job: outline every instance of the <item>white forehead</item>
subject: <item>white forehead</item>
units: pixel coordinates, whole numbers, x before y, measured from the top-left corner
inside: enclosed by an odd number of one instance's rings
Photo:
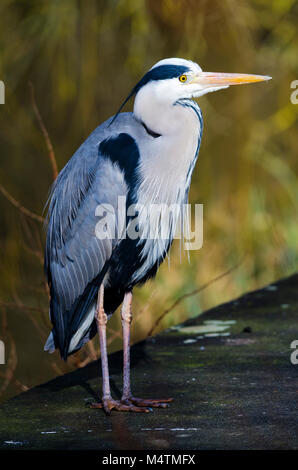
[[[168,59],[163,59],[156,63],[150,70],[151,70],[156,67],[162,65],[179,65],[184,66],[190,68],[193,72],[198,72],[202,71],[201,67],[196,63],[192,61],[184,59],[178,58],[166,58]]]

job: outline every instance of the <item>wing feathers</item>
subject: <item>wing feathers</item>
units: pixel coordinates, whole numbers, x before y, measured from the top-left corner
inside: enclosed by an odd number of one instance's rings
[[[128,196],[128,187],[124,165],[126,156],[132,166],[131,160],[128,155],[119,155],[121,164],[117,164],[115,144],[117,137],[113,141],[113,154],[111,158],[106,154],[86,148],[84,154],[84,145],[79,149],[59,175],[53,187],[50,197],[48,216],[47,244],[45,258],[45,267],[48,277],[51,293],[51,303],[50,307],[53,326],[53,338],[50,342],[60,349],[61,355],[65,360],[70,352],[69,348],[70,342],[74,350],[77,344],[81,344],[81,336],[75,332],[80,331],[84,338],[89,338],[86,325],[91,328],[91,318],[86,322],[86,315],[92,311],[91,307],[98,290],[99,284],[102,280],[107,270],[109,260],[117,243],[117,239],[107,239],[101,240],[96,237],[95,229],[99,218],[95,215],[98,204],[109,204],[117,215],[118,196]],[[122,137],[126,134],[121,134],[120,144],[125,143],[125,153],[129,152],[128,141]],[[118,150],[120,154],[123,146],[119,145]],[[71,341],[76,333],[75,340]],[[136,147],[134,143],[134,156]]]

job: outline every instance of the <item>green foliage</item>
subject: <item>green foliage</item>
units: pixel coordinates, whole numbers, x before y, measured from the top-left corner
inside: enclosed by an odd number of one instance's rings
[[[154,321],[177,297],[209,281],[243,259],[240,267],[195,297],[185,300],[165,318],[160,327],[176,323],[218,303],[291,273],[297,269],[297,152],[297,120],[298,106],[290,103],[291,81],[298,79],[297,46],[298,1],[254,0],[249,1],[225,0],[90,0],[86,2],[75,0],[2,0],[0,8],[0,78],[6,84],[6,104],[0,107],[1,162],[0,181],[25,206],[41,215],[53,177],[44,141],[33,112],[28,81],[33,82],[37,102],[55,149],[59,169],[63,167],[74,151],[95,127],[117,110],[124,97],[148,67],[164,57],[186,57],[198,62],[204,70],[264,74],[274,77],[270,83],[238,87],[210,95],[200,100],[205,122],[203,141],[190,195],[191,201],[204,203],[204,245],[200,251],[191,253],[191,263],[184,257],[181,264],[178,245],[172,249],[170,270],[165,262],[156,280],[137,292],[134,340],[147,334]],[[42,267],[23,247],[22,240],[27,237],[23,217],[1,196],[1,298],[6,301],[16,300],[16,291],[29,302],[47,308],[46,296],[38,296],[30,286],[41,286],[43,279]],[[111,345],[118,348],[120,338],[116,336]],[[20,326],[11,320],[11,330]],[[47,335],[44,327],[41,341]]]

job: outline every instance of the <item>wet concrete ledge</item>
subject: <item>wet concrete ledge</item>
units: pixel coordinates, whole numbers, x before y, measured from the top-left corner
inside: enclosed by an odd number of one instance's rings
[[[298,449],[297,398],[297,385],[298,366],[291,363],[291,343],[298,338],[298,274],[256,291],[245,295],[236,300],[207,311],[199,317],[188,321],[178,328],[172,329],[133,347],[132,354],[132,377],[135,395],[145,397],[173,396],[175,400],[168,409],[157,409],[148,414],[114,413],[109,418],[100,410],[89,409],[88,403],[98,396],[100,389],[100,363],[96,361],[81,369],[34,388],[8,401],[0,407],[0,449],[165,449]],[[120,395],[121,383],[122,352],[110,355],[110,369],[114,396]]]

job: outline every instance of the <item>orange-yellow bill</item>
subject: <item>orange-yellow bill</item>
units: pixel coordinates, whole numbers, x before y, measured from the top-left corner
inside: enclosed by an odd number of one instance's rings
[[[256,75],[233,73],[227,73],[205,72],[200,72],[197,76],[194,81],[203,85],[217,86],[221,86],[225,85],[227,86],[232,85],[245,84],[263,81],[267,81],[272,78],[269,76]]]

